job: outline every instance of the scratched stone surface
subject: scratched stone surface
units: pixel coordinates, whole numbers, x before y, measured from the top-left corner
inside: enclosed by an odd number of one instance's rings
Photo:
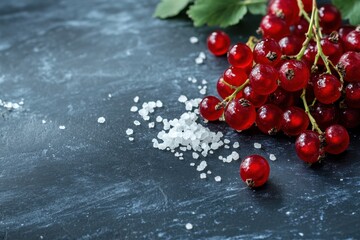
[[[137,113],[130,112],[130,107],[152,100],[160,100],[165,104],[151,115],[152,122],[158,114],[167,119],[179,117],[185,110],[183,104],[176,101],[182,93],[189,98],[202,97],[198,88],[202,79],[208,80],[208,94],[216,94],[215,82],[227,65],[225,58],[216,58],[207,53],[204,41],[213,28],[193,28],[192,23],[184,17],[163,21],[151,17],[157,1],[107,0],[53,0],[0,1],[0,100],[23,104],[11,111],[1,106],[0,133],[0,239],[311,239],[360,239],[360,216],[360,190],[359,131],[351,132],[352,142],[347,152],[339,156],[328,158],[321,166],[309,167],[296,158],[292,139],[283,136],[269,137],[254,131],[236,133],[221,123],[203,124],[214,131],[222,131],[227,139],[240,142],[239,154],[242,158],[249,154],[257,153],[268,157],[272,152],[278,159],[270,162],[271,174],[269,182],[262,188],[255,190],[247,189],[238,176],[239,160],[224,164],[217,156],[227,156],[233,149],[220,149],[206,159],[211,174],[201,180],[195,166],[204,158],[193,160],[190,153],[185,153],[182,161],[176,158],[173,153],[152,148],[151,141],[161,129],[161,123],[150,129]],[[256,30],[260,17],[250,17],[238,26],[228,29],[234,42],[243,41]],[[202,50],[208,56],[203,65],[195,65],[195,59]],[[128,127],[134,129],[134,141],[129,141],[125,132]],[[198,44],[191,44],[188,39],[196,35],[200,40]],[[196,77],[199,81],[195,83],[188,82],[188,77]],[[107,120],[102,125],[96,121],[101,116]],[[261,150],[253,147],[255,142],[263,144]],[[222,182],[214,182],[214,176],[221,176]],[[190,231],[184,227],[187,223],[194,225]],[[139,104],[132,101],[135,96],[140,96]],[[134,126],[133,120],[140,120],[141,126]]]

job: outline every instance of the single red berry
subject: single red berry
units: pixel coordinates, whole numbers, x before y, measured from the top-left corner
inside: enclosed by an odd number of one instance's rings
[[[282,115],[283,113],[281,109],[277,106],[273,104],[268,104],[261,106],[257,111],[256,124],[260,131],[261,131],[266,134],[273,135],[280,131],[281,130],[282,122]]]
[[[309,23],[306,19],[302,17],[300,20],[294,27],[293,34],[299,37],[302,43],[304,41],[306,37],[305,35],[307,32],[309,27]]]
[[[279,45],[274,39],[270,38],[265,38],[261,40],[255,45],[253,52],[254,56],[254,61],[257,63],[262,64],[266,64],[274,66],[281,60],[281,56],[282,54],[281,49]]]
[[[243,84],[248,78],[248,77],[244,69],[238,68],[236,68],[232,66],[231,66],[225,70],[223,74],[223,78],[225,81],[227,83],[233,86],[235,86],[237,87]]]
[[[297,2],[297,0],[274,0],[270,5],[269,3],[268,14],[270,14],[275,15],[283,19],[284,19],[288,26],[295,24],[300,20],[299,8]]]
[[[359,27],[355,30],[354,30],[347,34],[347,35],[344,42],[347,51],[353,51],[360,52],[360,27]]]
[[[344,110],[343,108],[340,114],[340,124],[347,128],[355,128],[359,126],[360,126],[360,109],[345,108]]]
[[[260,23],[260,32],[262,33],[263,37],[272,38],[276,40],[278,40],[290,34],[290,32],[289,28],[287,24],[284,20],[279,17],[275,15],[267,15],[262,18],[262,19]]]
[[[296,153],[300,159],[308,163],[314,163],[320,160],[320,159],[323,155],[323,151],[321,147],[321,143],[320,141],[319,134],[315,132],[310,130],[303,131],[297,138],[295,143],[295,147]]]
[[[334,75],[330,74],[323,74],[318,77],[318,78],[315,85],[314,86],[314,92],[316,99],[320,102],[325,104],[329,104],[333,103],[339,99],[341,95],[342,87],[342,85],[340,81]]]
[[[263,157],[259,155],[250,155],[243,160],[240,165],[240,176],[243,181],[250,187],[259,187],[265,184],[267,181],[269,177],[270,173],[270,167],[266,159]]]
[[[304,10],[307,12],[311,12],[312,11],[312,7],[313,1],[311,0],[302,0],[303,6],[304,6]]]
[[[227,55],[228,62],[233,66],[239,68],[244,68],[246,67],[253,62],[253,54],[251,50],[247,45],[242,43],[237,43],[239,44],[234,45],[229,51]]]
[[[332,125],[325,130],[325,143],[326,141],[325,151],[331,154],[339,154],[343,152],[347,149],[349,145],[350,139],[349,135],[347,131],[343,126],[339,125]]]
[[[339,35],[335,32],[333,32],[330,36],[326,37],[321,40],[321,45],[323,52],[333,63],[337,63],[343,53],[343,49],[342,45],[339,41]],[[324,63],[322,59],[320,57],[318,63],[323,65]]]
[[[345,91],[345,101],[348,107],[353,108],[360,108],[360,82],[356,82],[358,83],[350,83],[346,86]]]
[[[222,115],[224,111],[224,108],[221,106],[217,107],[221,102],[219,99],[214,96],[207,96],[203,98],[199,105],[199,109],[201,116],[205,119],[209,121],[215,121],[219,119]]]
[[[282,65],[279,70],[279,74],[280,86],[287,91],[293,92],[296,91],[303,89],[307,84],[310,78],[310,71],[308,67],[303,61],[293,60],[289,60],[282,64]]]
[[[349,25],[345,25],[341,26],[338,30],[338,33],[342,43],[345,44],[346,38],[348,34],[352,31],[356,29],[355,26]]]
[[[260,95],[268,95],[276,90],[277,86],[278,74],[277,70],[273,67],[269,65],[261,64],[257,64],[253,69],[249,75],[249,77],[250,83],[256,93]]]
[[[251,102],[254,107],[256,108],[262,106],[267,100],[268,96],[266,95],[260,95],[256,93],[251,85],[249,85],[245,87],[242,92],[242,97],[246,99]]]
[[[323,130],[332,125],[338,122],[340,114],[338,107],[334,104],[323,104],[317,101],[313,107],[311,107],[311,114],[320,128]]]
[[[341,14],[340,12],[334,5],[330,4],[326,4],[319,8],[319,15],[320,25],[322,28],[323,33],[328,34],[329,34],[334,31],[339,30],[337,29],[341,26],[342,20]]]
[[[350,82],[360,82],[360,53],[352,51],[351,51],[344,53],[341,57],[338,62],[337,67],[340,71],[345,81]]]
[[[268,102],[278,106],[283,109],[288,107],[294,105],[295,101],[294,99],[294,95],[290,92],[287,91],[280,87],[279,86],[276,90],[276,91],[269,95]]]
[[[242,98],[240,99],[235,99],[229,102],[225,109],[224,115],[226,123],[232,128],[238,131],[246,130],[247,129],[251,127],[255,121],[256,117],[256,113],[255,108],[248,100]]]
[[[282,117],[282,129],[285,134],[289,136],[296,136],[300,134],[302,132],[307,129],[310,122],[308,116],[303,109],[299,108],[300,107],[291,106],[284,111]]]
[[[221,76],[218,80],[216,85],[217,91],[220,97],[224,99],[232,94],[235,90],[232,86],[226,83],[222,77]]]
[[[283,54],[289,56],[295,55],[300,51],[302,46],[302,42],[301,38],[295,35],[290,35],[292,36],[287,36],[282,38],[279,42],[280,47]]]
[[[207,41],[208,50],[213,54],[216,56],[220,56],[226,54],[229,48],[231,43],[230,38],[225,32],[221,31],[217,31],[213,32],[208,36]]]
[[[317,47],[315,42],[313,41],[311,41],[305,51],[303,57],[306,62],[310,68],[312,66],[315,60],[315,57],[317,53]]]

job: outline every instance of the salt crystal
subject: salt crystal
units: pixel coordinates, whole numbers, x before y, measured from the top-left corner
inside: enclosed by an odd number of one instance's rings
[[[205,161],[201,161],[199,165],[197,167],[197,171],[203,171],[207,166],[207,162]]]
[[[202,64],[203,64],[204,60],[203,58],[198,57],[195,59],[195,63],[199,65]]]
[[[299,234],[299,236],[303,237],[305,235],[301,232],[297,233]]]
[[[198,159],[199,158],[199,154],[195,152],[193,152],[192,155],[193,159]]]
[[[226,144],[229,144],[230,142],[230,140],[228,139],[224,139],[224,141],[222,141]]]
[[[195,163],[193,162],[189,164],[191,165],[189,166],[195,166]]]
[[[259,143],[254,143],[254,148],[259,149],[263,146]]]
[[[240,144],[239,146],[239,142],[234,142],[233,144],[233,148],[236,148],[234,149],[239,148]]]
[[[129,137],[128,140],[130,141],[134,141],[134,138],[133,137]]]
[[[160,108],[163,107],[163,103],[159,100],[157,100],[156,103],[156,107]]]
[[[97,120],[98,124],[99,122],[101,124],[106,122],[104,121],[106,121],[104,117],[99,117]]]
[[[137,120],[134,120],[134,125],[138,126],[142,124]]]
[[[162,122],[163,118],[161,116],[157,116],[156,118],[156,122]]]
[[[112,96],[113,95],[109,93],[108,96],[108,98],[111,98]]]
[[[197,79],[196,78],[192,78],[191,82],[194,83],[198,82],[197,81]]]
[[[142,118],[146,121],[147,121],[151,118],[149,116],[145,116]]]
[[[202,82],[203,85],[206,85],[207,84],[207,80],[203,79]]]
[[[46,122],[46,120],[42,120],[42,123],[45,124]]]
[[[222,180],[220,176],[217,176],[214,178],[216,182],[220,182]]]
[[[228,145],[224,145],[225,150],[226,149],[229,149],[231,147]]]
[[[133,133],[133,129],[129,128],[126,130],[126,134],[128,135],[132,135]]]
[[[197,37],[193,36],[189,38],[189,40],[191,44],[195,44],[199,42],[199,39]]]
[[[199,92],[200,94],[205,95],[206,93],[206,88],[202,88]]]
[[[137,97],[133,97],[135,98],[133,99],[136,104],[139,100],[139,96],[135,96]]]
[[[179,102],[184,103],[187,101],[187,97],[184,95],[180,95],[178,99]]]
[[[240,157],[238,153],[234,151],[231,153],[231,155],[233,160],[238,160]]]
[[[206,173],[201,173],[200,176],[201,179],[205,179],[206,177]]]
[[[207,174],[211,174],[212,173],[209,169],[207,172]]]
[[[183,157],[179,157],[179,160],[184,160],[184,158]]]
[[[206,56],[204,52],[200,52],[198,58],[202,58],[204,61],[206,58]]]
[[[135,112],[138,111],[138,107],[136,106],[132,106],[130,109],[131,112]]]
[[[271,161],[275,161],[276,160],[276,156],[274,154],[270,154],[269,157],[269,158]]]
[[[59,128],[59,129],[64,130],[66,127],[64,125],[60,125]]]
[[[150,128],[154,128],[155,126],[155,122],[151,122],[149,123],[148,124],[149,129]]]
[[[189,230],[193,229],[193,225],[191,223],[187,223],[185,226],[186,229]]]

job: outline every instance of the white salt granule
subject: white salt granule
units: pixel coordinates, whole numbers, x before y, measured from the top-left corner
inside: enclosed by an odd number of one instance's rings
[[[199,93],[203,95],[205,95],[207,91],[207,88],[203,87],[205,88],[200,89]]]
[[[131,112],[137,112],[138,111],[138,107],[136,106],[132,106],[130,109]]]
[[[150,117],[149,116],[145,116],[142,118],[146,121],[150,120]]]
[[[206,179],[206,173],[201,173],[200,175],[200,179]]]
[[[178,99],[179,102],[184,103],[187,101],[187,97],[184,95],[180,95]]]
[[[240,157],[238,153],[234,151],[231,153],[231,155],[233,160],[238,160]]]
[[[97,120],[97,122],[101,124],[104,123],[105,123],[106,119],[103,117],[99,117]]]
[[[109,93],[108,96],[108,98],[112,98],[112,94]]]
[[[207,172],[207,174],[211,174],[212,173],[209,169]]]
[[[198,165],[196,170],[199,171],[203,171],[207,166],[207,162],[205,161],[201,161],[199,165]]]
[[[197,37],[193,36],[189,38],[189,40],[191,44],[195,44],[199,42],[199,39]]]
[[[222,141],[226,144],[229,144],[230,142],[230,140],[228,139],[224,139],[224,141]]]
[[[135,96],[133,100],[134,100],[134,101],[136,104],[139,100],[139,96]]]
[[[156,118],[156,122],[162,122],[163,118],[161,116],[157,116]]]
[[[42,124],[45,124],[46,122],[46,120],[42,120]]]
[[[184,158],[183,157],[179,157],[179,160],[184,160]]]
[[[148,124],[149,129],[150,128],[154,128],[155,126],[155,122],[151,122],[149,123]]]
[[[129,137],[128,140],[130,141],[134,141],[134,138],[133,137]]]
[[[271,161],[275,161],[276,160],[276,156],[274,154],[270,154],[269,157],[269,158]]]
[[[228,145],[224,145],[225,150],[226,149],[229,149],[231,147]]]
[[[204,60],[203,58],[198,57],[195,59],[195,63],[199,65],[202,64],[203,64]]]
[[[207,84],[207,80],[203,79],[202,82],[203,85],[206,85]]]
[[[259,149],[263,146],[261,144],[256,142],[255,144],[254,142],[254,148]]]
[[[234,142],[233,144],[233,148],[236,148],[234,149],[239,148],[240,144],[239,146],[239,142]]]
[[[193,159],[198,159],[199,158],[199,154],[195,152],[193,152],[192,155]]]
[[[189,230],[193,229],[193,225],[191,223],[187,223],[185,226],[186,229]]]
[[[197,79],[196,78],[192,78],[191,82],[194,83],[198,82],[197,81]]]
[[[126,134],[128,135],[132,135],[133,133],[133,129],[129,128],[126,130]]]
[[[219,176],[217,176],[214,178],[216,182],[220,182],[221,181],[221,177]]]
[[[163,107],[163,103],[159,100],[157,100],[156,103],[156,107],[159,108]]]
[[[200,58],[204,60],[206,59],[206,54],[204,52],[200,52],[198,56],[198,58]]]
[[[191,165],[189,166],[195,166],[195,163],[193,162],[189,164]]]
[[[60,125],[59,128],[59,129],[64,130],[66,127],[64,125]]]
[[[303,237],[305,235],[301,232],[297,233],[299,234],[299,236]]]
[[[137,120],[134,120],[134,125],[138,126],[142,124]]]

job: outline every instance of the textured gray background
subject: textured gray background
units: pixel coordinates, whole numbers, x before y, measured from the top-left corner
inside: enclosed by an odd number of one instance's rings
[[[221,175],[222,183],[216,183],[211,176],[208,180],[200,180],[198,171],[189,166],[190,160],[179,161],[170,152],[161,152],[151,147],[151,140],[161,128],[149,129],[144,125],[136,127],[131,123],[140,116],[130,112],[134,96],[140,95],[140,102],[161,99],[166,106],[156,112],[166,118],[178,117],[185,109],[176,100],[181,93],[191,97],[200,97],[197,86],[186,81],[189,76],[208,79],[210,93],[215,93],[215,82],[227,65],[225,58],[215,58],[209,55],[204,65],[195,65],[194,60],[200,51],[206,51],[204,41],[212,29],[206,28],[195,29],[187,19],[181,18],[164,21],[151,18],[157,1],[105,0],[60,0],[0,1],[0,99],[17,102],[24,98],[24,107],[10,113],[1,107],[0,132],[0,239],[136,239],[195,239],[304,238],[331,239],[360,238],[359,204],[360,186],[359,139],[358,132],[353,132],[351,145],[346,153],[338,157],[331,157],[321,166],[310,168],[296,158],[293,148],[293,139],[284,137],[272,138],[255,132],[235,133],[223,124],[208,124],[212,130],[221,130],[232,141],[240,141],[239,155],[243,157],[251,153],[275,154],[279,160],[271,163],[271,178],[266,186],[255,191],[245,187],[238,177],[239,161],[224,165],[216,156],[229,154],[228,150],[221,150],[206,160],[213,175]],[[228,30],[234,42],[244,39],[256,30],[259,18],[249,18],[241,24]],[[129,127],[134,128],[135,142],[129,142],[124,132]],[[188,39],[192,36],[199,36],[200,43],[192,46]],[[263,143],[263,150],[253,149],[253,142]],[[96,119],[102,115],[106,118],[105,124],[99,125]],[[194,225],[194,230],[186,230],[184,225],[189,222]],[[59,125],[67,126],[65,130],[59,130]]]

